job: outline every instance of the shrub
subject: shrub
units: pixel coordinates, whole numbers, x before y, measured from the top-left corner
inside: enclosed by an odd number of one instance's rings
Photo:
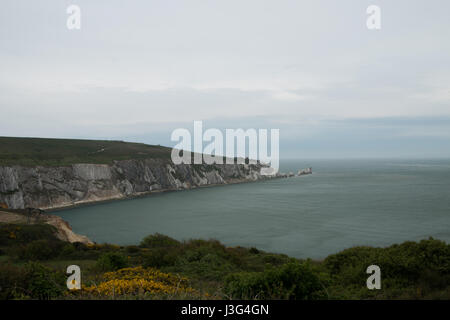
[[[97,261],[96,266],[99,270],[104,271],[113,271],[124,268],[128,266],[128,262],[127,257],[119,253],[115,252],[109,252],[101,255]]]
[[[47,240],[37,240],[33,241],[26,245],[22,246],[17,250],[17,254],[20,259],[25,260],[33,260],[31,261],[40,260],[47,260],[58,255],[59,246]]]
[[[394,279],[398,282],[400,281],[406,284],[414,284],[425,273],[435,272],[443,275],[450,274],[450,246],[441,241],[430,239],[417,242],[405,242],[399,245],[395,245],[385,248],[357,247],[344,250],[342,252],[328,256],[325,260],[325,265],[331,274],[340,279],[346,283],[364,282],[367,277],[365,272],[367,267],[373,264],[377,265],[382,269],[383,279]]]
[[[323,290],[318,277],[314,274],[308,264],[296,262],[290,262],[279,268],[271,268],[263,272],[238,273],[228,276],[225,280],[224,293],[229,297],[236,299],[289,299],[302,300],[319,299],[325,297]]]
[[[239,259],[228,251],[226,247],[216,240],[190,240],[182,245],[180,252],[176,256],[175,266],[167,270],[171,271],[184,272],[193,277],[200,278],[204,280],[212,280],[221,281],[225,275],[239,270],[235,264]]]
[[[126,250],[127,253],[131,254],[135,254],[140,252],[140,248],[138,246],[130,245],[132,246],[127,246],[125,250]]]
[[[69,243],[65,245],[64,245],[61,250],[59,254],[62,257],[69,257],[73,256],[76,252],[77,251],[75,246],[70,243]]]
[[[25,279],[24,272],[23,268],[22,268],[8,264],[0,264],[0,300],[16,299],[21,298],[26,294],[26,290],[24,287]]]
[[[30,262],[25,265],[25,284],[26,290],[30,297],[35,299],[46,300],[60,296],[64,292],[65,288],[65,278],[64,274],[56,272],[36,262]]]
[[[58,241],[59,239],[55,236],[56,231],[56,227],[46,224],[36,224],[32,225],[22,224],[6,224],[4,225],[0,225],[0,244],[10,245],[25,244],[35,240],[39,240],[44,239]]]
[[[177,259],[177,251],[168,249],[160,248],[154,248],[147,252],[143,256],[143,265],[146,267],[150,267],[159,268],[168,266],[172,266],[176,263]]]
[[[174,270],[185,273],[193,277],[208,281],[210,280],[221,281],[223,277],[232,272],[236,272],[238,270],[229,260],[218,254],[211,252],[205,252],[201,250],[192,250],[185,252],[183,256],[178,257],[174,269],[168,269],[170,270]]]
[[[331,276],[333,284],[331,290],[337,298],[391,298],[395,297],[410,298],[420,298],[425,294],[437,290],[443,290],[450,285],[450,246],[444,242],[430,238],[419,242],[408,241],[401,244],[396,244],[386,248],[358,247],[351,248],[327,257],[324,262],[324,267]],[[367,267],[372,264],[380,266],[382,277],[382,289],[376,293],[365,290],[365,283],[368,276],[366,272]]]
[[[136,268],[126,268],[118,270],[114,272],[108,272],[103,275],[103,282],[92,286],[83,288],[82,293],[87,293],[102,296],[110,296],[114,297],[124,295],[150,296],[157,295],[171,295],[183,293],[188,293],[195,294],[195,290],[189,287],[187,278],[181,277],[171,274],[162,272],[156,269],[150,268],[134,267]]]
[[[156,234],[145,237],[141,242],[140,246],[146,248],[159,248],[176,247],[180,245],[180,242],[168,236],[157,233]]]
[[[0,243],[6,247],[6,253],[10,256],[25,260],[43,260],[52,258],[57,256],[65,243],[57,238],[55,235],[56,228],[47,224],[26,225],[16,224],[6,224],[4,225],[0,225]]]
[[[289,259],[285,256],[284,255],[270,254],[266,254],[263,258],[264,263],[266,263],[272,265],[282,265],[286,263]]]

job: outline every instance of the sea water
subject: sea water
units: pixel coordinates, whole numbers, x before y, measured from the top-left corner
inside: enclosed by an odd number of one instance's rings
[[[124,245],[137,244],[148,234],[161,233],[180,240],[195,238],[217,239],[229,246],[255,247],[267,251],[287,254],[295,257],[320,259],[346,248],[363,245],[385,246],[409,240],[415,241],[432,237],[450,242],[450,160],[290,160],[281,162],[281,171],[286,172],[312,167],[313,174],[296,177],[153,194],[145,197],[84,206],[54,212],[70,223],[76,233],[82,234],[99,243],[107,242]]]

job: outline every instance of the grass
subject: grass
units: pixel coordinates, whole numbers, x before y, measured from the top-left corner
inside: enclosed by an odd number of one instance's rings
[[[25,166],[64,166],[79,163],[110,164],[115,160],[144,159],[170,159],[171,148],[140,143],[134,143],[121,141],[103,140],[59,139],[36,138],[0,137],[0,166],[20,165]]]
[[[82,270],[88,270],[94,268],[96,264],[96,260],[84,260],[64,259],[55,259],[51,260],[43,261],[42,264],[46,265],[46,266],[54,269],[63,270],[67,268],[68,266],[73,265],[78,265],[81,269]]]
[[[170,160],[172,148],[156,145],[149,145],[141,143],[107,140],[62,139],[42,138],[0,137],[0,166],[12,166],[16,165],[27,166],[48,166],[52,167],[59,166],[67,166],[80,163],[101,164],[111,164],[115,161],[138,159],[149,159]],[[199,165],[193,165],[194,170],[201,167],[201,172],[214,170],[218,168],[208,165],[203,164]],[[192,151],[191,156],[191,160],[194,164],[194,154]],[[233,161],[236,164],[238,159],[235,157]],[[223,163],[228,162],[223,156]],[[245,163],[249,162],[247,157]]]

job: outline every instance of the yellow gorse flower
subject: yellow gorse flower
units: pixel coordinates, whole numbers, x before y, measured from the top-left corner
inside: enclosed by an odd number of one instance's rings
[[[150,268],[144,268],[140,266],[138,267],[121,269],[117,271],[105,273],[103,277],[105,281],[96,286],[84,287],[83,291],[88,293],[105,296],[116,296],[128,294],[136,294],[140,293],[149,294],[164,294],[187,293],[193,293],[196,291],[188,286],[188,279],[171,274],[162,272],[156,269]]]

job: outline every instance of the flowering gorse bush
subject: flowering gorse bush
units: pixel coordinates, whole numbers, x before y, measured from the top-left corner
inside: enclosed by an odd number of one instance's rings
[[[97,285],[93,285],[89,287],[83,287],[82,291],[90,294],[103,296],[140,295],[165,294],[174,295],[172,294],[195,293],[195,290],[188,286],[188,279],[171,274],[165,273],[153,268],[144,268],[140,266],[132,268],[125,268],[112,272],[108,272],[103,275],[104,281]]]

